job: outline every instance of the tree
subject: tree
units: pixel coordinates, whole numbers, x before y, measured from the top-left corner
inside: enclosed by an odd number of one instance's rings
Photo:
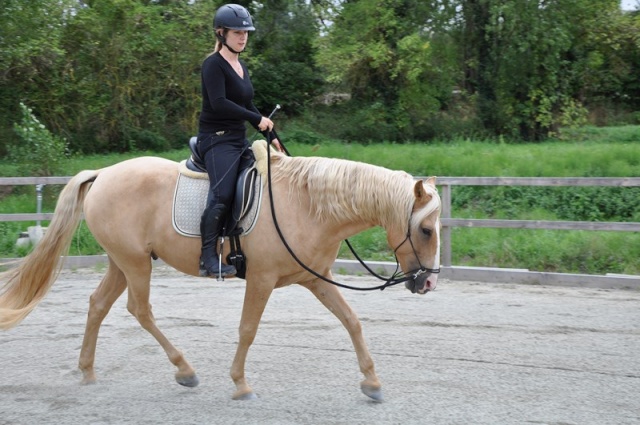
[[[264,113],[273,109],[276,104],[282,104],[284,113],[290,116],[300,115],[322,90],[324,82],[315,63],[315,48],[314,44],[318,31],[318,24],[305,0],[267,0],[254,13],[256,32],[250,35],[249,50],[244,59],[248,61],[255,92],[255,104]]]
[[[186,139],[196,131],[200,97],[199,67],[207,52],[213,50],[212,12],[217,5],[208,1],[201,1],[191,5],[186,2],[168,2],[164,5],[152,3],[146,5],[134,0],[102,0],[88,3],[88,7],[81,9],[65,28],[64,45],[72,72],[69,76],[70,83],[64,94],[57,99],[64,109],[68,125],[72,134],[71,147],[85,152],[102,151],[124,151],[137,148],[161,150],[184,145]]]
[[[640,66],[640,13],[622,13],[616,8],[604,9],[592,14],[588,24],[579,28],[574,49],[585,58],[580,76],[581,84],[578,91],[579,99],[588,106],[592,117],[600,124],[606,124],[616,110],[638,110],[640,106],[640,84],[638,70]]]
[[[327,78],[336,90],[348,90],[357,111],[353,123],[359,123],[355,133],[365,138],[377,134],[393,140],[409,139],[419,136],[425,123],[436,114],[451,94],[456,74],[452,67],[452,56],[445,52],[452,46],[444,41],[447,37],[435,37],[432,31],[435,26],[433,3],[417,0],[354,0],[346,1],[322,43],[318,59],[327,74]]]
[[[189,2],[177,1],[160,3],[129,0],[74,1],[7,0],[8,7],[1,10],[0,20],[3,33],[0,42],[0,57],[3,67],[0,76],[0,115],[3,127],[10,128],[17,114],[20,100],[31,106],[51,131],[68,139],[72,150],[87,152],[122,151],[134,148],[161,149],[183,145],[187,137],[195,131],[199,106],[199,66],[206,53],[214,45],[210,21],[217,4],[210,1]]]
[[[367,128],[376,127],[375,134],[388,137],[395,128],[405,136],[429,136],[429,126],[435,128],[454,114],[458,125],[442,128],[441,131],[466,131],[465,121],[481,123],[478,130],[515,139],[541,140],[557,133],[560,127],[584,124],[587,118],[587,107],[611,110],[620,105],[633,108],[638,98],[638,48],[639,42],[637,16],[620,14],[618,0],[436,0],[416,2],[409,0],[343,0],[326,35],[323,39],[319,60],[335,90],[348,91],[359,108],[355,109],[357,133],[366,137],[376,137]],[[321,11],[326,12],[332,2],[317,1]]]
[[[75,2],[71,0],[62,0],[53,2],[44,0],[4,0],[0,13],[0,130],[4,136],[0,138],[0,155],[6,154],[7,147],[13,140],[13,122],[21,115],[19,104],[33,92],[38,96],[38,100],[30,104],[43,104],[52,101],[61,89],[56,80],[64,68],[64,51],[61,47],[60,40],[64,25]],[[43,108],[42,112],[46,121],[56,121],[55,113]]]
[[[207,54],[213,50],[215,40],[212,25],[214,13],[224,0],[96,0],[53,2],[42,0],[28,1],[9,0],[8,7],[0,12],[2,35],[0,55],[4,66],[0,75],[0,116],[4,121],[0,122],[10,135],[20,100],[33,107],[46,127],[69,140],[71,150],[85,153],[145,149],[161,150],[184,145],[187,138],[196,132],[201,99],[200,88],[200,67]],[[253,8],[258,31],[252,35],[251,50],[244,58],[250,62],[257,103],[263,111],[271,110],[275,103],[283,103],[289,115],[299,113],[319,92],[323,82],[314,65],[313,54],[317,25],[305,0],[271,0],[262,4],[248,1],[242,3]]]
[[[615,12],[619,8],[617,0],[463,0],[462,5],[464,20],[463,41],[474,47],[466,51],[464,61],[467,90],[477,95],[477,113],[484,126],[495,133],[528,140],[541,140],[556,132],[561,125],[582,124],[587,116],[580,94],[585,78],[591,69],[590,59],[592,46],[580,50],[582,36],[593,28],[600,16]]]

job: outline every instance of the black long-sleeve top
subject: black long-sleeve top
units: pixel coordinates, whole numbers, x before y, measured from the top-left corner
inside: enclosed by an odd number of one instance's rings
[[[245,64],[241,62],[244,78],[240,77],[233,68],[217,51],[204,60],[202,67],[201,75],[202,81],[202,108],[199,120],[199,133],[213,133],[224,130],[241,131],[245,129],[245,121],[249,122],[253,127],[257,128],[262,116],[253,104],[254,90]]]

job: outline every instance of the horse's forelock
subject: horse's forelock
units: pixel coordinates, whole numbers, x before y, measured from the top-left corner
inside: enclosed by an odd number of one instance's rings
[[[425,190],[431,197],[431,198],[424,207],[419,210],[414,212],[412,216],[411,223],[412,228],[419,225],[424,219],[432,214],[441,208],[441,199],[435,187],[430,185],[424,185]]]

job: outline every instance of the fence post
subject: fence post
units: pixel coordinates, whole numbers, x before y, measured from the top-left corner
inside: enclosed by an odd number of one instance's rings
[[[442,226],[441,233],[441,265],[445,267],[450,267],[452,264],[452,255],[451,232],[451,227],[446,224]],[[441,198],[442,204],[441,219],[451,219],[451,184],[442,184],[442,194]]]
[[[42,206],[43,192],[44,184],[37,184],[36,186],[37,202],[37,214],[40,214],[42,211]],[[37,220],[36,224],[38,228],[39,227],[41,226],[41,221]]]

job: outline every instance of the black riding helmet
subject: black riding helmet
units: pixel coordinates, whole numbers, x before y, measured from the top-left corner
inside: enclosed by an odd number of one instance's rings
[[[255,29],[253,25],[252,18],[250,14],[246,8],[237,4],[226,4],[218,9],[215,15],[213,25],[215,30],[222,28],[237,30],[255,31]]]

